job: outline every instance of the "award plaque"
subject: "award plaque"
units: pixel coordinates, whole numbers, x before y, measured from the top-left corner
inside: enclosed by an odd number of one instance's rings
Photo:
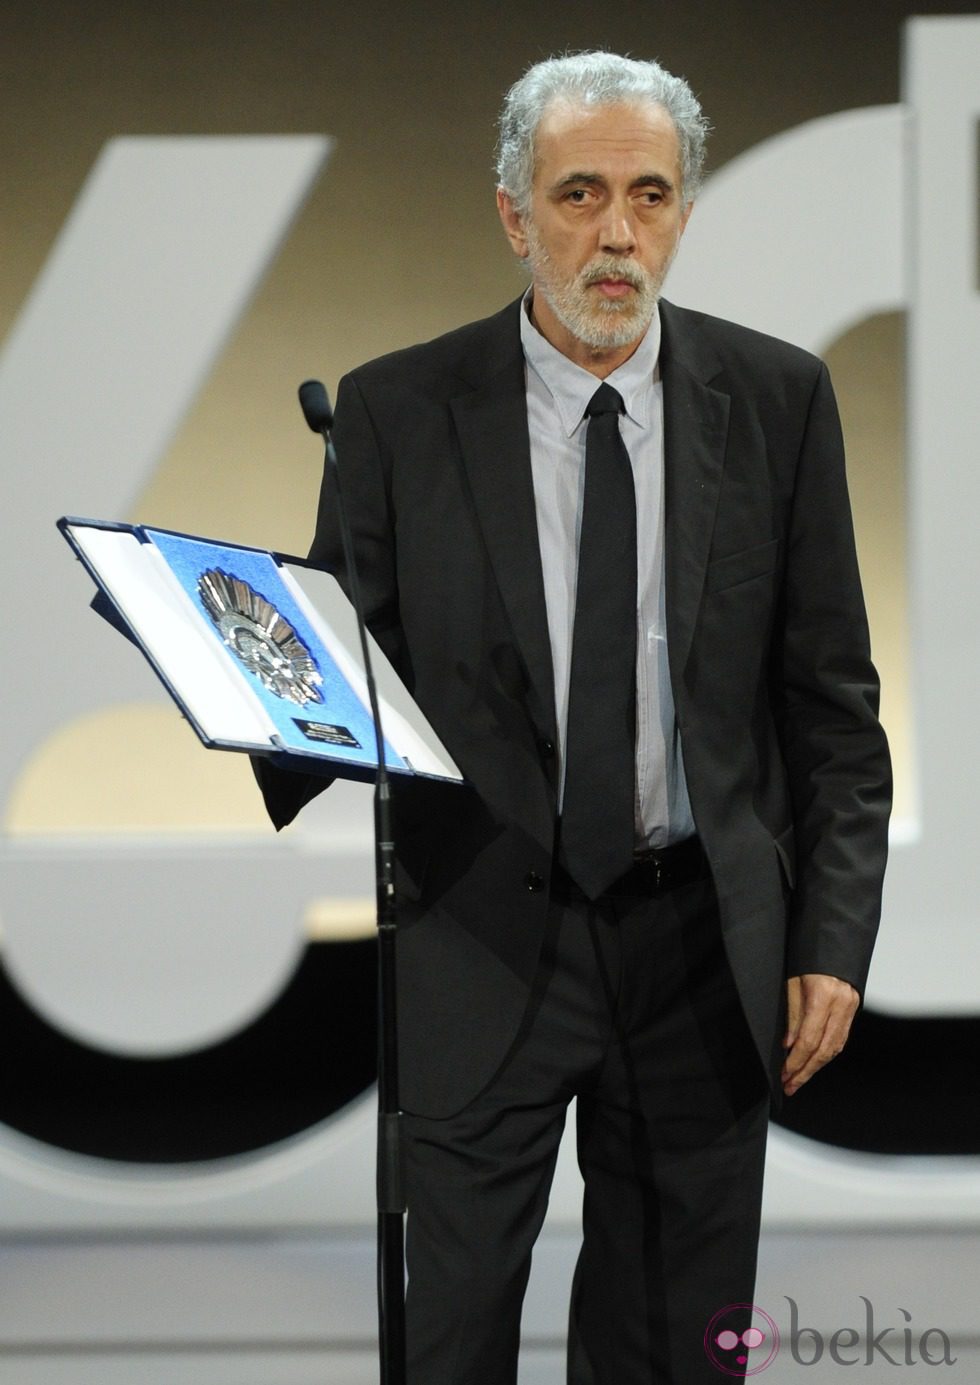
[[[376,764],[376,738],[360,656],[359,636],[353,610],[334,576],[301,560],[266,551],[148,527],[65,517],[58,526],[99,587],[96,608],[138,645],[206,746],[273,756],[279,762],[353,778],[372,778]],[[371,639],[373,664],[381,705],[385,762],[389,772],[462,782],[462,776],[376,643]]]

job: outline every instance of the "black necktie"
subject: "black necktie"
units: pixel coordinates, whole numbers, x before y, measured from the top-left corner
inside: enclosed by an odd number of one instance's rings
[[[619,430],[623,401],[615,389],[603,382],[587,406],[586,468],[572,650],[568,714],[564,755],[565,777],[560,833],[560,861],[566,870],[590,898],[595,898],[630,867],[633,853],[635,804],[636,634],[637,565],[635,496],[630,461]]]

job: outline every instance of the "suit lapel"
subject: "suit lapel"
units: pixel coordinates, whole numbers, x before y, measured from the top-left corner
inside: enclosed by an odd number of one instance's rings
[[[531,468],[523,356],[520,347],[516,304],[490,320],[483,348],[461,373],[472,387],[450,401],[466,475],[498,586],[530,680],[532,714],[538,727],[553,736],[555,725],[554,684]],[[665,446],[665,571],[669,655],[675,688],[681,684],[702,595],[728,435],[730,397],[708,384],[719,372],[718,362],[702,346],[695,315],[661,302]]]
[[[675,689],[680,685],[697,618],[702,595],[728,435],[730,397],[706,383],[718,373],[717,362],[701,349],[697,334],[687,329],[687,314],[662,301],[663,346],[661,355],[664,403],[665,456],[665,537],[666,603],[669,656]]]
[[[452,400],[450,406],[457,431],[463,463],[493,570],[529,678],[531,711],[539,731],[555,739],[555,700],[553,674],[530,457],[524,367],[515,304],[492,320],[495,334],[476,387]]]

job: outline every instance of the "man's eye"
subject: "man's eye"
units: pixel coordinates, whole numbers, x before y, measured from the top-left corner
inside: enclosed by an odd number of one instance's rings
[[[566,195],[567,200],[577,204],[581,204],[586,200],[587,194],[587,190],[583,188],[576,188],[569,191]]]

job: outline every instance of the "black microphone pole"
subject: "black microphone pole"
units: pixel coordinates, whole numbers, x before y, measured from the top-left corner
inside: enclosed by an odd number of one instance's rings
[[[324,385],[311,379],[299,387],[300,404],[309,427],[324,439],[327,466],[331,469],[335,482],[345,563],[352,603],[356,614],[375,735],[377,768],[375,780],[374,811],[378,955],[378,1128],[377,1159],[378,1255],[377,1273],[381,1385],[405,1385],[404,1253],[404,1204],[401,1173],[398,1084],[396,1000],[396,907],[394,883],[394,848],[391,824],[390,789],[385,760],[383,733],[348,515],[345,507],[341,474],[331,436],[333,414]]]

